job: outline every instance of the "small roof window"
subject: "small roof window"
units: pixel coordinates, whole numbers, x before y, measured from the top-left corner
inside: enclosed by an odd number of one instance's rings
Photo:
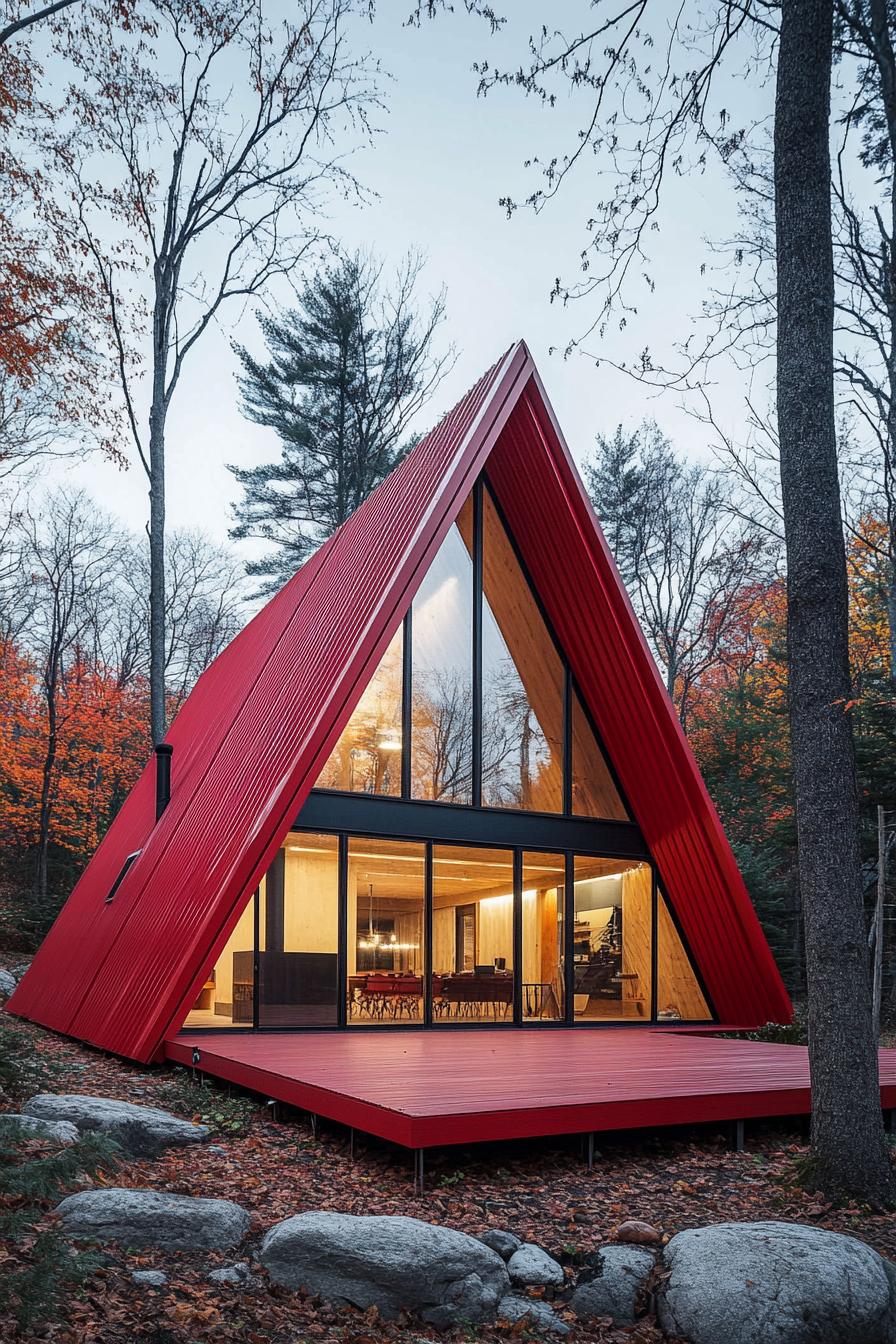
[[[105,903],[108,904],[112,902],[129,870],[142,851],[138,850],[126,856],[121,869],[105,899]]]

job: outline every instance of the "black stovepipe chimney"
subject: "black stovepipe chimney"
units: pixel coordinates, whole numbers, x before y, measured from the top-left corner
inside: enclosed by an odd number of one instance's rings
[[[158,821],[170,801],[171,785],[171,760],[173,752],[173,748],[170,744],[164,743],[156,746],[156,821]]]

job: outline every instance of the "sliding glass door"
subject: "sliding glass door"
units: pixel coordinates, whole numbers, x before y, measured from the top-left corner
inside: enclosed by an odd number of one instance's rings
[[[434,845],[432,856],[432,1020],[436,1023],[469,1023],[508,1024],[514,1021],[514,879],[512,851],[451,845]]]

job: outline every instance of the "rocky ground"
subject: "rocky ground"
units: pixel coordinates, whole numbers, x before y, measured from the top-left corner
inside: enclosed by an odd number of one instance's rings
[[[193,1080],[188,1070],[138,1068],[21,1023],[28,1048],[26,1092],[89,1093],[164,1108],[210,1127],[209,1143],[168,1149],[155,1157],[123,1159],[109,1185],[234,1200],[252,1215],[249,1238],[239,1252],[126,1250],[109,1245],[94,1276],[68,1300],[63,1321],[34,1330],[30,1337],[84,1344],[195,1344],[201,1341],[296,1344],[301,1340],[339,1340],[363,1344],[390,1338],[414,1343],[441,1337],[418,1320],[382,1321],[376,1311],[336,1308],[253,1275],[252,1286],[209,1281],[209,1272],[247,1260],[252,1263],[262,1235],[280,1220],[315,1209],[360,1214],[403,1214],[479,1235],[491,1228],[510,1229],[522,1241],[537,1243],[562,1263],[569,1277],[628,1219],[641,1219],[659,1228],[665,1240],[682,1230],[727,1221],[786,1220],[853,1234],[889,1258],[896,1258],[896,1219],[855,1207],[834,1210],[801,1191],[796,1180],[805,1149],[796,1127],[749,1128],[746,1152],[730,1152],[719,1132],[670,1131],[646,1137],[616,1136],[599,1141],[593,1171],[588,1171],[573,1140],[441,1150],[428,1159],[427,1190],[415,1195],[409,1153],[362,1138],[351,1161],[346,1131],[323,1123],[313,1135],[308,1116],[292,1112],[275,1121],[265,1104]],[[625,1329],[598,1322],[582,1324],[559,1303],[570,1341],[654,1341],[661,1337],[650,1320]],[[530,1319],[477,1327],[476,1337],[484,1340],[534,1334]],[[29,1246],[10,1242],[1,1253],[7,1269],[28,1258]],[[134,1282],[134,1272],[162,1271],[167,1283]],[[17,1338],[12,1320],[4,1320],[0,1293],[0,1338]],[[25,1098],[6,1096],[3,1108],[11,1112]]]

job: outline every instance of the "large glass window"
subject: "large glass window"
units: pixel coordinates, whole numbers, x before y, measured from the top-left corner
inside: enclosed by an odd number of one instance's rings
[[[258,1016],[259,1026],[276,1027],[334,1026],[338,1019],[338,841],[334,835],[292,832],[267,872],[259,897]]]
[[[402,665],[403,631],[400,626],[317,780],[317,787],[364,793],[397,796],[401,791],[402,731]]]
[[[577,691],[573,691],[571,721],[572,751],[572,810],[574,814],[609,819],[627,821],[629,818],[587,717]]]
[[[294,831],[288,837],[246,908],[186,1019],[185,1027],[250,1027],[256,1003],[258,1026],[286,1028],[424,1023],[426,963],[430,962],[433,1023],[511,1024],[518,992],[523,1022],[602,1021],[650,1022],[654,1003],[658,1021],[712,1021],[711,1011],[666,901],[658,892],[653,924],[654,883],[651,866],[644,861],[578,854],[572,859],[572,890],[568,889],[566,852],[521,850],[519,900],[521,942],[519,963],[514,962],[514,849],[433,843],[431,925],[427,918],[427,846],[423,842],[349,835],[340,882],[340,845],[337,835]],[[572,952],[572,1005],[567,1004],[566,920]],[[346,947],[339,948],[340,890],[345,894]],[[653,991],[652,936],[656,929],[656,995]],[[427,958],[427,929],[431,926],[431,948]]]
[[[350,1025],[367,1025],[386,1022],[423,1022],[425,855],[424,845],[394,841],[350,837],[348,849],[348,878],[347,1019]]]
[[[659,1021],[712,1021],[712,1015],[679,934],[663,896],[659,892],[657,906],[657,1016]]]
[[[563,811],[562,768],[564,668],[487,489],[483,493],[482,802],[487,805],[550,812]]]
[[[472,501],[468,499],[438,552],[415,598],[412,613],[412,703],[413,707],[411,781],[412,797],[468,804],[472,801],[473,695],[472,638],[473,606],[473,544]]]
[[[574,955],[574,1010],[576,1020],[649,1020],[651,1009],[652,874],[647,863],[575,856],[573,951]]]
[[[561,854],[525,852],[523,856],[522,885],[522,1013],[524,1021],[563,1020],[565,1010],[564,951],[565,857]]]
[[[432,1000],[434,1021],[509,1023],[513,1021],[513,865],[511,851],[443,845],[433,849],[433,907]]]

